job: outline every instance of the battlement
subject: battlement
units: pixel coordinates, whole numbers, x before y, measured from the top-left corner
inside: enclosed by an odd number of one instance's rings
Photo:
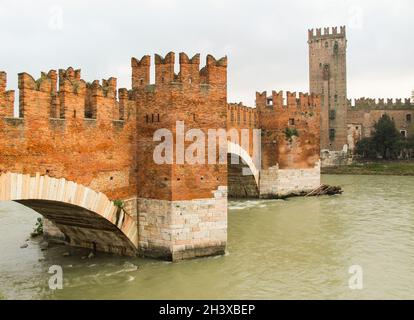
[[[308,31],[308,39],[311,40],[323,39],[336,38],[342,38],[346,37],[346,26],[341,26],[340,28],[336,27],[331,27],[333,28],[327,27],[323,28],[323,32],[322,33],[322,28],[310,29]]]
[[[109,123],[113,120],[120,120],[129,119],[132,101],[130,92],[123,93],[122,99],[117,100],[117,79],[113,77],[101,81],[96,80],[90,83],[85,82],[81,77],[81,70],[76,70],[71,67],[66,69],[51,70],[47,73],[41,72],[40,78],[36,80],[30,74],[23,72],[18,75],[19,101],[19,117],[30,122],[46,122],[50,119],[66,119],[66,124],[73,123],[79,120],[86,119],[94,119],[100,122],[105,122]],[[3,117],[13,117],[14,101],[14,92],[6,92],[2,93],[2,89],[6,84],[6,75],[3,71],[0,75],[0,102],[7,106],[1,109],[0,115]],[[128,115],[126,118],[124,112],[128,111]]]
[[[141,88],[146,86],[150,84],[150,73],[151,59],[149,55],[144,55],[141,60],[139,60],[135,58],[131,58],[132,76],[132,88]]]
[[[12,117],[14,112],[14,106],[15,92],[12,90],[6,90],[7,86],[7,76],[6,72],[0,71],[0,116],[3,117]]]
[[[259,114],[258,116],[258,111],[256,108],[247,106],[240,102],[241,103],[229,103],[227,106],[227,121],[228,127],[240,127],[245,128],[256,127],[258,124]]]
[[[283,91],[277,92],[272,90],[272,96],[267,96],[267,92],[265,91],[261,93],[256,92],[256,107],[261,110],[267,110],[299,109],[303,110],[310,109],[314,109],[320,107],[320,98],[318,95],[299,92],[299,97],[296,92],[286,92],[286,97],[285,99]]]
[[[381,98],[377,99],[373,98],[367,98],[363,97],[358,99],[351,100],[350,98],[348,101],[348,109],[353,111],[360,110],[406,110],[404,109],[410,110],[414,110],[414,104],[410,98],[402,99],[399,98],[395,99],[390,98],[386,99]]]
[[[196,54],[191,58],[185,53],[180,53],[179,58],[180,70],[178,74],[174,73],[175,59],[175,52],[170,52],[164,57],[158,54],[154,55],[155,65],[155,85],[161,87],[173,84],[188,85],[202,85],[206,84],[211,85],[226,85],[227,81],[227,56],[217,60],[211,55],[206,56],[206,66],[200,70],[200,54]],[[132,73],[132,89],[143,89],[150,85],[150,76],[151,60],[150,56],[146,55],[140,60],[133,58],[131,59]]]
[[[4,92],[7,86],[7,76],[6,72],[2,71],[0,71],[0,92]]]
[[[49,93],[51,94],[56,92],[57,74],[55,70],[51,70],[46,74],[45,72],[41,72],[41,77],[36,80],[29,74],[25,72],[18,74],[18,87],[21,91],[27,89],[42,92]]]

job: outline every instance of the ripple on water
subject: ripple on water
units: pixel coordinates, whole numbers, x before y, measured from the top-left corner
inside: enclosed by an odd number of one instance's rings
[[[36,242],[30,242],[28,249],[19,249],[32,229],[37,216],[29,210],[13,204],[0,204],[0,250],[2,254],[0,261],[0,297],[12,299],[88,299],[112,298],[119,299],[173,299],[177,298],[198,299],[308,299],[381,299],[414,299],[414,196],[414,177],[409,177],[324,176],[325,183],[344,186],[345,192],[342,196],[313,198],[297,198],[286,201],[265,201],[259,200],[229,201],[227,254],[223,256],[174,263],[134,258],[121,258],[98,254],[93,260],[81,259],[82,255],[74,253],[64,259],[61,254],[69,249],[50,248],[46,253],[40,251]],[[47,288],[48,268],[52,263],[64,266],[64,290],[52,294]],[[364,268],[364,290],[359,293],[348,289],[349,267],[356,264]]]

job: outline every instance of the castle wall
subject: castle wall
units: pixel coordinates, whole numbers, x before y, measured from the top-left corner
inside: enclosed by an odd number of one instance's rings
[[[271,97],[267,97],[266,92],[256,94],[256,104],[259,111],[259,126],[262,131],[262,165],[264,169],[278,165],[280,169],[300,169],[313,168],[320,158],[320,100],[318,96],[300,93],[298,98],[296,93],[287,92],[285,101],[283,96],[283,92],[278,93],[274,91]]]
[[[283,92],[278,93],[274,91],[271,97],[267,97],[266,92],[256,94],[256,105],[259,112],[259,126],[262,131],[262,169],[260,175],[260,196],[264,198],[285,196],[291,194],[297,194],[315,189],[320,186],[320,107],[320,100],[319,96],[300,93],[298,98],[296,93],[287,92],[285,101]]]
[[[390,99],[386,101],[383,99],[372,99],[360,98],[362,99],[357,99],[353,105],[349,101],[347,122],[348,124],[348,140],[350,144],[350,150],[354,151],[357,142],[363,138],[371,137],[374,130],[375,123],[379,121],[381,117],[385,114],[389,115],[395,122],[397,130],[405,134],[406,138],[414,135],[414,105],[410,99],[398,99],[394,100]]]

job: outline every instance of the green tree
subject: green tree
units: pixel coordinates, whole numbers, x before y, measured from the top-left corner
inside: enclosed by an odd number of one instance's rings
[[[375,158],[379,155],[381,155],[383,159],[396,158],[404,150],[412,149],[414,146],[414,138],[404,139],[399,132],[396,127],[394,120],[389,117],[389,115],[385,114],[374,125],[374,132],[372,137],[363,139],[356,144],[356,153],[363,158]]]
[[[402,144],[401,143],[402,137],[396,127],[394,120],[390,118],[388,114],[384,114],[374,126],[375,131],[373,137],[372,137],[375,150],[378,154],[382,155],[383,159],[388,159],[395,156],[401,149]]]
[[[376,149],[374,145],[373,138],[369,137],[371,138],[364,138],[357,143],[356,146],[356,153],[363,158],[368,158],[372,159],[377,157],[377,153]]]

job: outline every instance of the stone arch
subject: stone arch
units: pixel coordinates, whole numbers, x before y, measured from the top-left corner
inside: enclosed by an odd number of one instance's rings
[[[254,177],[257,187],[259,187],[259,178],[260,172],[258,168],[256,166],[252,158],[246,150],[245,150],[238,144],[228,141],[228,154],[234,154],[240,157],[248,166],[250,170]]]
[[[135,255],[138,247],[138,231],[136,219],[120,211],[106,195],[64,178],[58,179],[38,174],[32,176],[9,172],[0,175],[0,201],[13,201],[24,205],[34,210],[55,224],[68,239],[71,245],[96,249],[96,250],[127,255]]]

